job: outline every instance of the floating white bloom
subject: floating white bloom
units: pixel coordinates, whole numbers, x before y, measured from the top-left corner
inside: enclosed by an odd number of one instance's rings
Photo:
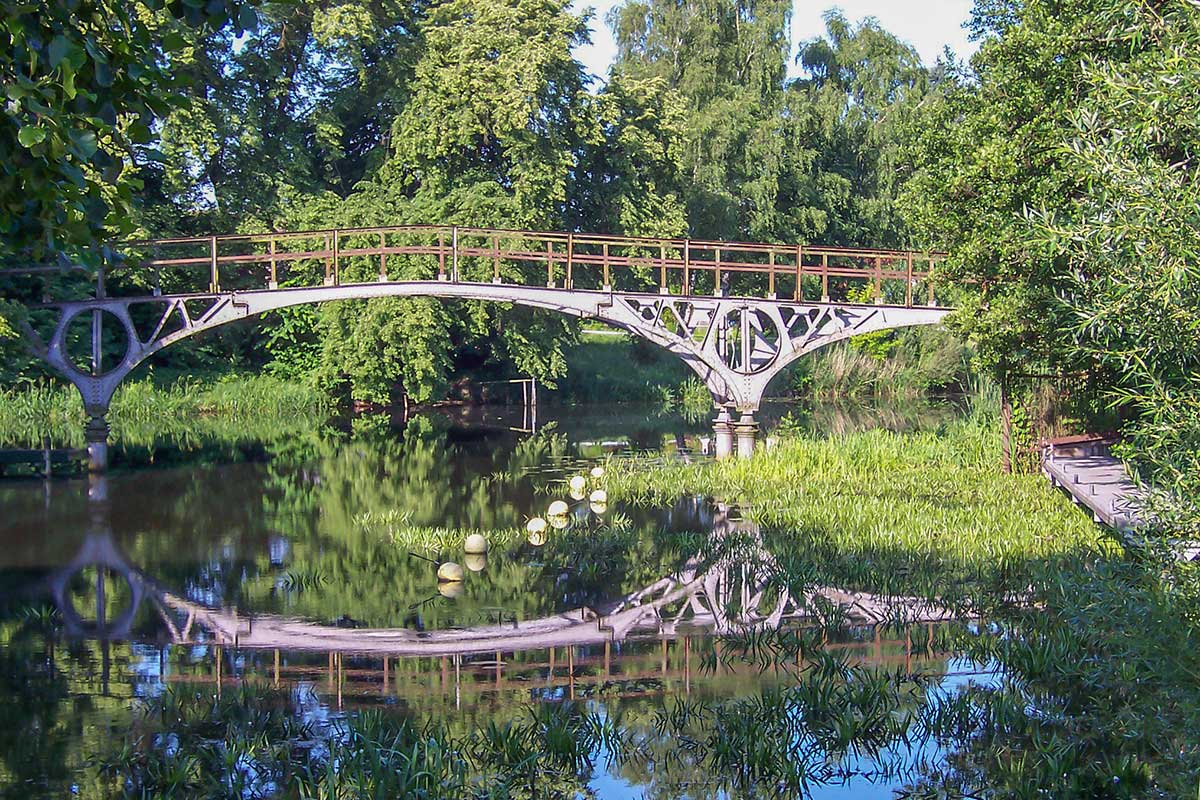
[[[556,500],[551,503],[547,511],[547,517],[553,518],[555,517],[566,516],[569,510],[568,504],[564,501],[560,500]]]
[[[485,554],[488,550],[488,543],[486,538],[482,535],[478,533],[474,533],[467,536],[464,545],[464,551],[468,554]]]
[[[591,494],[589,498],[590,502],[595,503],[607,503],[607,494],[605,490],[601,489],[596,489]]]
[[[587,479],[583,476],[577,475],[570,478],[568,485],[572,491],[583,491],[587,485]]]
[[[464,564],[469,571],[476,572],[481,572],[487,567],[487,556],[484,554],[469,554],[464,557]]]
[[[438,580],[444,582],[458,582],[463,580],[464,576],[464,572],[462,566],[454,562],[444,562],[439,567],[437,573]]]
[[[595,479],[599,479],[603,477],[605,473],[605,469],[601,466],[596,466],[591,469],[590,473],[591,477]]]

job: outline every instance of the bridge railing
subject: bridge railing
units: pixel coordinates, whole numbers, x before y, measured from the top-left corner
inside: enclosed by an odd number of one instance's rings
[[[487,282],[576,289],[654,292],[675,295],[725,295],[784,299],[805,302],[835,301],[929,306],[937,303],[930,274],[943,254],[930,252],[608,235],[578,232],[545,232],[438,225],[413,225],[159,239],[129,243],[127,271],[137,271],[139,286],[156,294],[200,294],[231,290],[259,290],[295,286],[326,286],[373,281],[424,280]]]

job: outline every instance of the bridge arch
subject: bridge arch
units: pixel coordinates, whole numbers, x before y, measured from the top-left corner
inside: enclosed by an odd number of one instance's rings
[[[505,302],[604,322],[661,346],[682,359],[708,386],[716,404],[751,413],[757,409],[767,384],[793,361],[826,345],[868,332],[941,322],[949,310],[854,304],[804,304],[749,298],[672,297],[658,294],[558,289],[515,285],[434,281],[407,281],[141,298],[108,298],[57,304],[61,317],[48,343],[29,330],[37,353],[79,388],[90,415],[104,414],[119,382],[148,357],[174,343],[207,330],[264,313],[300,305],[342,300],[390,297],[430,297]],[[124,356],[116,365],[98,375],[83,373],[66,353],[66,331],[71,322],[88,311],[105,313],[119,319],[129,341]],[[141,304],[162,307],[158,323],[145,339],[134,324],[130,311]]]

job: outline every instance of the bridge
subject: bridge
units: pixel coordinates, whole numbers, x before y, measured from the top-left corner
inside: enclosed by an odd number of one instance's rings
[[[32,352],[72,382],[81,392],[89,419],[87,434],[90,468],[103,471],[107,464],[107,410],[118,384],[144,360],[175,342],[237,320],[303,304],[386,297],[431,297],[516,304],[605,323],[663,347],[683,360],[707,385],[717,410],[714,428],[717,455],[753,453],[756,426],[753,416],[770,381],[799,357],[829,344],[874,331],[939,323],[951,309],[939,306],[931,273],[941,254],[927,252],[618,236],[573,232],[538,232],[437,225],[418,225],[164,239],[129,244],[126,264],[98,272],[85,297],[49,298],[58,267],[36,267],[0,272],[35,297],[40,290],[51,322],[40,332],[28,324],[22,329]],[[125,338],[124,355],[105,365],[101,345],[106,323]],[[71,344],[90,340],[90,352],[73,352]]]

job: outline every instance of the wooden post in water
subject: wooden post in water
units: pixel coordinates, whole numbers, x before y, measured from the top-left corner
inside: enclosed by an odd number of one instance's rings
[[[1007,370],[1003,368],[1000,384],[1001,404],[1001,440],[1002,472],[1007,473],[1012,473],[1012,407],[1009,391]]]

